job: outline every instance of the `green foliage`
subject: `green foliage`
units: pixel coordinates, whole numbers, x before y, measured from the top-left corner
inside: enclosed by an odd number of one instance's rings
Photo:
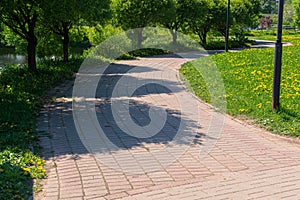
[[[292,6],[293,4],[294,18],[294,22],[295,24],[299,29],[300,25],[300,0],[293,0]]]
[[[179,16],[183,22],[182,28],[186,33],[191,32],[198,36],[203,46],[207,46],[207,35],[212,29],[221,33],[221,35],[225,36],[226,19],[227,13],[227,0],[178,0],[178,12],[183,14]],[[234,34],[237,40],[241,43],[245,43],[246,39],[243,32],[245,28],[252,27],[257,27],[258,21],[258,15],[260,11],[260,4],[259,0],[233,0],[231,4],[231,26]]]
[[[27,48],[28,66],[30,70],[35,71],[36,69],[36,53],[37,39],[35,31],[38,19],[40,9],[39,5],[40,1],[38,0],[2,0],[0,3],[0,20],[16,34],[27,42]]]
[[[125,54],[118,58],[118,60],[126,60],[133,59],[139,57],[146,57],[160,55],[171,53],[171,52],[164,50],[159,49],[145,48],[146,49],[141,49],[132,51]]]
[[[182,20],[185,13],[181,8],[180,10],[181,1],[179,0],[172,0],[168,2],[169,5],[164,17],[159,21],[162,24],[167,28],[172,29],[177,31],[179,29],[183,22],[183,20]]]
[[[102,42],[104,41],[108,38],[114,35],[118,34],[123,30],[120,28],[114,27],[113,25],[109,24],[105,26],[102,26],[98,24],[94,27],[88,28],[86,31],[86,32],[88,39],[92,45],[98,45]]]
[[[119,25],[124,29],[138,28],[161,25],[174,30],[169,32],[173,35],[173,43],[176,43],[177,37],[175,32],[179,30],[188,34],[192,33],[197,35],[204,46],[206,45],[206,41],[207,36],[211,30],[219,31],[224,37],[227,8],[227,0],[157,0],[153,1],[125,0],[113,0],[110,6],[110,0],[100,1],[89,0],[87,1],[74,0],[70,1],[56,1],[41,1],[37,10],[39,18],[36,34],[39,41],[37,53],[38,57],[43,57],[51,55],[64,55],[65,60],[67,60],[70,42],[71,47],[78,46],[86,47],[91,43],[95,45],[99,44],[107,38],[120,32]],[[243,34],[243,30],[251,25],[256,26],[257,16],[260,6],[259,0],[232,0],[232,29],[236,38],[242,41],[246,39]],[[17,47],[18,52],[24,52],[27,43],[12,34],[5,34],[6,40],[8,43]],[[140,44],[146,39],[141,30],[128,35],[128,37]],[[113,12],[114,19],[107,25],[103,24],[110,16]],[[37,4],[37,0],[31,2]]]
[[[260,1],[258,0],[233,0],[231,4],[232,5],[231,12],[233,17],[233,21],[232,24],[234,25],[238,25],[242,27],[252,27],[256,28],[258,24],[258,16],[260,12],[261,7],[260,6]]]
[[[206,50],[217,50],[224,49],[225,45],[225,41],[224,38],[216,37],[209,37],[208,40],[207,44],[205,47]],[[230,49],[239,48],[246,48],[257,43],[253,40],[251,40],[247,38],[241,42],[235,38],[230,38],[229,43],[229,47]]]
[[[6,149],[0,153],[0,189],[1,187],[0,194],[0,199],[26,199],[30,194],[31,187],[33,183],[32,184],[31,178],[41,178],[45,177],[45,170],[43,169],[43,165],[44,161],[39,157],[35,155],[30,151],[21,151],[14,149]]]
[[[65,26],[76,25],[81,22],[89,24],[98,23],[102,23],[109,18],[111,14],[110,11],[110,0],[84,0],[86,1],[78,0],[71,0],[65,1],[55,0],[53,1],[44,1],[40,6],[42,9],[42,20],[45,26],[45,28],[49,28],[53,31],[58,34],[64,30],[61,29]]]
[[[259,30],[251,31],[247,32],[247,35],[251,37],[251,39],[260,40],[266,40],[275,41],[276,39],[277,31],[278,30],[274,28],[274,29],[263,30]],[[283,30],[283,36],[284,34],[283,41],[284,42],[293,41],[293,38],[299,34],[299,33],[293,30]],[[290,37],[287,36],[292,36],[292,38]]]
[[[4,30],[3,25],[4,24],[0,23],[0,47],[3,46],[4,46],[5,42],[4,44],[4,36],[5,35],[1,34],[3,31]]]
[[[89,44],[89,42],[87,34],[89,27],[85,26],[79,26],[71,29],[69,33],[70,37],[70,45],[73,46],[78,46],[87,47]]]
[[[232,19],[231,26],[231,32],[235,37],[236,40],[242,44],[246,42],[247,40],[246,36],[245,35],[245,28],[249,28],[250,27],[254,28],[258,27],[259,22],[258,17],[261,8],[260,5],[260,1],[258,0],[236,0],[232,1],[232,7],[231,11],[233,20]]]
[[[267,14],[273,14],[277,13],[278,9],[277,8],[277,4],[275,0],[260,0],[261,5],[262,13]]]
[[[64,61],[68,61],[69,53],[70,31],[73,27],[79,25],[81,21],[87,23],[85,24],[102,23],[110,17],[110,0],[87,0],[83,1],[77,0],[62,1],[58,0],[52,1],[44,1],[41,5],[42,11],[42,15],[41,20],[44,28],[62,37],[62,44],[63,51]]]
[[[11,47],[15,47],[16,53],[19,54],[26,55],[26,48],[27,44],[26,40],[25,40],[18,35],[17,35],[10,29],[7,26],[3,25],[3,29],[1,33],[0,31],[0,35],[2,35],[2,40],[1,42],[7,46]]]
[[[115,16],[119,25],[123,27],[124,30],[135,28],[142,28],[147,26],[154,25],[161,20],[166,17],[168,17],[167,12],[168,14],[168,9],[172,4],[172,0],[147,0],[143,1],[137,0],[118,0],[114,7],[115,12]]]
[[[82,61],[81,59],[73,60],[68,64],[61,62],[48,61],[40,62],[37,72],[34,73],[29,71],[23,66],[16,65],[12,66],[7,66],[1,71],[0,78],[0,168],[0,199],[27,199],[31,192],[32,179],[38,179],[45,177],[45,171],[43,168],[44,161],[36,154],[32,152],[32,149],[38,150],[38,138],[35,131],[36,117],[38,116],[40,107],[44,100],[45,91],[57,85],[66,79],[71,77],[74,71],[77,71]]]
[[[189,30],[198,35],[200,40],[203,45],[206,45],[206,42],[207,34],[210,30],[211,26],[211,22],[212,16],[210,12],[212,6],[212,2],[208,0],[181,0],[180,3],[180,10],[181,10],[186,13],[185,14],[183,20],[187,22]]]
[[[61,37],[58,35],[51,32],[47,31],[40,27],[38,27],[37,32],[38,41],[37,50],[37,57],[41,59],[46,58],[50,56],[55,56],[60,58],[63,53],[62,48]],[[76,54],[76,48],[83,49],[89,47],[89,40],[87,36],[88,32],[88,27],[80,26],[81,27],[72,28],[70,31],[70,54]],[[16,35],[7,27],[3,25],[4,29],[1,34],[3,35],[3,42],[6,46],[15,47],[15,53],[23,55],[26,55],[26,48],[27,44],[26,41],[17,35]]]
[[[48,31],[43,31],[43,33],[40,33],[38,37],[39,42],[37,46],[37,54],[38,58],[44,58],[55,55],[56,56],[58,57],[62,55],[62,50],[61,37]]]
[[[128,33],[128,36],[138,48],[142,48],[142,43],[146,38],[143,37],[143,28],[147,26],[154,26],[158,23],[164,23],[166,19],[170,18],[170,12],[169,8],[173,5],[173,0],[147,0],[143,1],[137,0],[118,0],[113,4],[114,6],[115,19],[118,25],[122,27],[125,30],[132,29],[136,29],[132,33]]]
[[[223,20],[227,18],[227,5],[228,1],[226,0],[213,0],[214,3],[213,6],[210,11],[212,16],[213,17],[211,22],[212,28],[213,29],[219,32],[224,36],[225,36],[226,32],[226,20]]]
[[[283,18],[283,22],[285,25],[289,25],[294,26],[294,20],[293,22],[294,16],[294,12],[292,2],[292,0],[285,0],[284,9]]]
[[[198,60],[184,65],[180,72],[186,77],[194,91],[201,99],[210,102],[210,95],[207,90],[206,84],[198,71],[194,68],[192,64],[196,65],[202,65],[206,63],[211,59],[215,62],[219,71],[222,75],[223,81],[225,85],[227,105],[227,113],[236,116],[253,119],[254,123],[258,124],[267,129],[275,133],[300,137],[300,106],[298,102],[300,101],[300,90],[299,86],[300,80],[299,68],[300,62],[298,55],[300,52],[300,38],[292,39],[296,37],[287,36],[283,40],[293,41],[294,46],[286,47],[283,52],[283,66],[281,88],[281,109],[277,112],[271,111],[272,91],[273,61],[274,57],[274,49],[255,49],[245,50],[241,52],[237,52],[214,55],[209,58],[201,58]]]

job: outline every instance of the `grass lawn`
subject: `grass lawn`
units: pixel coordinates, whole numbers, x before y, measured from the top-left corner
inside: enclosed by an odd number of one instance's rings
[[[277,29],[271,29],[269,30],[261,30],[249,31],[247,37],[252,40],[265,40],[276,41],[276,39]],[[283,36],[284,34],[283,41],[284,42],[289,42],[295,40],[298,36],[299,38],[299,33],[293,30],[283,30]]]
[[[222,76],[225,87],[227,106],[226,112],[231,115],[241,118],[249,120],[275,133],[280,134],[299,137],[300,135],[300,44],[300,35],[295,36],[284,36],[282,41],[289,41],[293,43],[293,46],[283,48],[283,59],[281,89],[281,109],[274,113],[271,108],[272,96],[272,92],[274,49],[270,48],[266,49],[250,49],[239,52],[232,52],[215,55],[203,58],[197,60],[183,65],[180,71],[187,81],[197,96],[207,102],[210,102],[210,95],[207,90],[206,84],[200,73],[196,70],[194,66],[208,66],[211,64],[210,59],[214,61]]]
[[[0,164],[0,199],[27,199],[32,192],[33,179],[39,179],[45,177],[45,171],[43,167],[44,160],[38,155],[38,137],[36,131],[36,118],[39,114],[40,107],[44,102],[45,92],[73,75],[74,71],[78,70],[82,60],[76,58],[69,63],[57,62],[39,62],[38,67],[38,71],[35,73],[28,72],[26,68],[17,65],[13,66],[7,66],[0,74]]]

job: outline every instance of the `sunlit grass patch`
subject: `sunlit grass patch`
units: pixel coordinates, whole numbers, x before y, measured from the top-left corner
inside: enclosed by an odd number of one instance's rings
[[[251,49],[240,52],[234,52],[214,55],[209,58],[201,58],[195,61],[183,65],[180,71],[186,78],[196,94],[198,96],[206,102],[210,102],[210,95],[207,90],[206,84],[201,75],[192,65],[203,65],[207,60],[212,59],[215,63],[222,76],[224,83],[226,92],[225,96],[227,101],[227,113],[234,116],[244,115],[249,119],[253,119],[254,123],[258,124],[275,133],[296,136],[300,136],[300,57],[300,43],[297,37],[290,36],[289,40],[293,42],[294,46],[288,47],[284,47],[283,52],[282,80],[281,83],[281,109],[274,113],[271,108],[272,103],[272,89],[274,57],[274,49],[270,48],[266,49]]]

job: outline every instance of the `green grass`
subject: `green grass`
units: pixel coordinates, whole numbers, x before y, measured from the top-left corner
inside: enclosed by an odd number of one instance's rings
[[[253,121],[253,123],[258,124],[267,129],[275,133],[286,135],[300,137],[300,72],[299,68],[300,64],[300,41],[299,36],[285,36],[284,41],[290,41],[295,45],[290,47],[284,47],[283,52],[282,80],[281,83],[281,109],[275,112],[271,110],[272,92],[273,64],[274,54],[274,49],[252,49],[236,52],[225,53],[199,59],[195,61],[186,64],[180,69],[181,74],[185,76],[190,86],[198,97],[207,102],[211,102],[211,97],[207,89],[207,85],[202,76],[194,66],[208,66],[214,62],[222,76],[225,87],[225,95],[227,103],[227,113],[234,116]]]
[[[74,72],[78,69],[82,61],[81,59],[75,59],[68,63],[47,61],[38,63],[38,71],[34,73],[29,72],[25,66],[14,65],[5,67],[1,72],[0,77],[0,167],[0,199],[27,199],[32,192],[32,185],[33,179],[39,179],[45,177],[45,171],[43,167],[44,160],[39,155],[38,136],[35,130],[36,126],[36,119],[39,114],[39,110],[44,101],[45,92],[49,89],[57,85],[66,79],[70,78]]]
[[[260,30],[250,31],[247,33],[247,37],[253,40],[265,40],[276,41],[277,30],[275,29],[272,29],[268,30]],[[283,36],[284,34],[283,41],[283,42],[287,42],[295,40],[295,36],[296,38],[299,34],[299,33],[293,30],[283,30]]]

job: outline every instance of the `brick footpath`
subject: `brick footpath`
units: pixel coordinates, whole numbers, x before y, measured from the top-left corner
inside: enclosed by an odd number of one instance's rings
[[[48,178],[43,181],[43,191],[35,199],[55,200],[62,199],[195,199],[300,199],[300,147],[299,143],[269,133],[216,112],[212,107],[202,102],[189,93],[179,78],[178,69],[187,60],[171,55],[117,62],[111,65],[105,77],[100,80],[94,101],[97,118],[107,137],[117,148],[108,148],[99,140],[99,151],[94,152],[88,151],[89,147],[77,133],[72,112],[72,91],[73,81],[69,81],[52,91],[58,98],[44,107],[38,122],[38,130],[41,136],[41,144],[47,163]],[[118,127],[118,122],[111,113],[112,91],[121,77],[127,77],[128,84],[120,85],[120,93],[136,82],[141,81],[148,86],[139,88],[130,102],[130,114],[134,121],[142,127],[146,127],[149,122],[149,107],[154,107],[158,110],[166,110],[166,118],[156,114],[157,124],[161,120],[167,120],[163,129],[157,136],[147,138],[129,137]],[[182,128],[182,134],[176,134]],[[192,58],[198,57],[189,55]]]

